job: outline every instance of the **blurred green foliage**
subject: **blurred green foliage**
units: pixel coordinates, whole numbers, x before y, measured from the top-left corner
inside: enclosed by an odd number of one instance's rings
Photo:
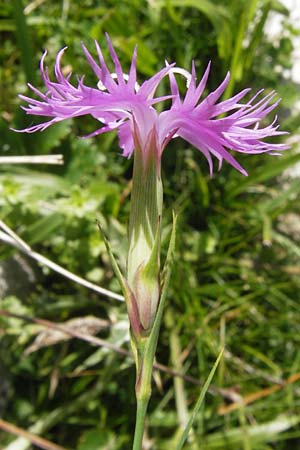
[[[275,89],[282,99],[278,114],[281,127],[291,133],[293,148],[280,158],[263,155],[252,157],[240,155],[238,159],[251,175],[246,179],[226,165],[210,179],[205,158],[184,142],[174,140],[163,156],[163,179],[165,187],[165,238],[169,234],[172,208],[180,214],[176,259],[167,309],[173,319],[173,330],[178,337],[175,349],[168,327],[163,327],[158,350],[158,361],[171,365],[170,352],[177,352],[179,369],[201,381],[206,378],[222,344],[226,344],[226,352],[212,386],[214,395],[207,395],[205,407],[199,414],[187,449],[219,449],[240,450],[295,449],[300,446],[300,409],[299,384],[291,384],[226,415],[218,414],[218,408],[225,402],[224,393],[246,396],[279,383],[300,371],[300,252],[299,111],[294,107],[300,87],[290,80],[293,40],[300,32],[289,22],[289,12],[282,2],[274,0],[122,0],[44,1],[0,0],[1,65],[0,70],[1,87],[0,152],[4,155],[64,153],[64,167],[0,166],[0,217],[37,251],[72,271],[108,289],[118,291],[101,236],[95,223],[97,217],[102,221],[120,263],[124,268],[126,251],[126,227],[129,209],[131,162],[121,157],[116,139],[112,134],[86,140],[77,137],[95,129],[95,120],[83,118],[56,125],[44,132],[28,136],[10,131],[9,127],[21,128],[34,122],[19,107],[18,93],[27,93],[26,81],[42,87],[37,65],[44,48],[48,49],[47,64],[52,68],[57,50],[68,45],[63,61],[67,69],[86,76],[87,83],[97,83],[79,47],[82,40],[92,50],[94,38],[99,41],[107,55],[104,32],[108,31],[124,67],[129,67],[132,49],[138,43],[138,69],[141,81],[163,67],[165,59],[189,69],[193,58],[200,77],[208,61],[213,62],[208,88],[215,88],[230,68],[231,81],[225,96],[245,87]],[[6,386],[0,408],[4,418],[66,447],[79,450],[130,449],[134,422],[134,369],[131,360],[102,348],[98,349],[78,340],[71,340],[44,347],[28,355],[23,353],[37,334],[36,326],[19,320],[0,317],[0,385]],[[99,334],[114,344],[128,346],[127,322],[124,305],[101,297],[24,258],[20,264],[34,271],[34,281],[19,292],[10,287],[1,297],[1,308],[32,317],[42,317],[58,322],[89,315],[111,320],[112,326]],[[149,449],[175,449],[181,419],[174,406],[179,394],[170,375],[156,373],[149,419]],[[186,380],[180,387],[186,402],[181,408],[191,409],[199,394],[199,388]],[[282,19],[282,31],[270,39],[265,24],[273,17]],[[10,263],[17,253],[3,243],[0,250],[1,261]],[[4,449],[15,437],[0,433],[0,446]]]

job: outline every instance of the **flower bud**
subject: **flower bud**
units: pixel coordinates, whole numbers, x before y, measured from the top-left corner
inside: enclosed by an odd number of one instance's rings
[[[127,264],[127,277],[128,285],[133,294],[138,311],[140,324],[142,328],[146,331],[150,330],[154,320],[159,300],[160,290],[160,245],[161,225],[162,203],[162,184],[160,176],[160,166],[157,149],[157,139],[154,126],[149,135],[146,147],[142,148],[139,144],[138,133],[136,137],[136,149],[134,156],[133,183],[131,197],[131,208],[129,226],[129,248]]]

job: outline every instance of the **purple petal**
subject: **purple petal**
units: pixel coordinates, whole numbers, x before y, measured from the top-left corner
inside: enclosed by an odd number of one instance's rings
[[[123,76],[123,71],[120,62],[116,53],[113,47],[110,39],[107,33],[106,32],[106,37],[109,48],[110,53],[112,60],[114,63],[116,72],[118,79],[118,83],[119,85],[124,87],[125,85],[124,77]]]

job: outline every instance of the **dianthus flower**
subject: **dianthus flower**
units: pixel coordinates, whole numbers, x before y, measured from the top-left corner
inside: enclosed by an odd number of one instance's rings
[[[84,77],[78,79],[76,87],[70,82],[71,74],[64,76],[61,67],[61,59],[65,49],[58,53],[54,70],[56,82],[50,80],[47,68],[44,68],[45,52],[41,60],[40,68],[43,81],[47,90],[45,94],[29,84],[30,89],[41,99],[37,100],[23,95],[19,97],[29,103],[27,107],[23,107],[27,114],[51,117],[49,121],[21,130],[30,133],[44,130],[51,125],[66,119],[90,114],[103,125],[86,138],[118,129],[119,143],[125,157],[130,157],[137,146],[141,149],[145,161],[150,150],[149,143],[155,146],[154,153],[159,164],[164,148],[171,139],[179,136],[201,151],[208,161],[211,174],[213,170],[212,155],[218,159],[220,168],[224,159],[240,172],[248,175],[227,149],[250,154],[263,153],[275,154],[289,147],[283,144],[267,143],[264,138],[285,134],[275,124],[276,119],[268,126],[260,127],[260,122],[277,106],[278,102],[271,103],[275,95],[274,91],[258,100],[264,90],[261,90],[247,102],[241,105],[240,101],[251,89],[245,89],[228,100],[217,103],[227,86],[230,78],[229,72],[219,87],[200,102],[200,98],[206,86],[210,68],[209,64],[201,80],[197,86],[195,68],[193,63],[191,74],[184,70],[168,65],[139,86],[136,79],[136,47],[133,53],[129,74],[124,73],[119,60],[107,35],[109,50],[115,69],[114,74],[109,71],[98,43],[95,41],[99,62],[97,63],[83,44],[83,50],[88,61],[99,81],[96,87],[85,86]],[[168,75],[170,79],[171,95],[162,97],[155,97],[156,89],[163,78]],[[176,71],[188,78],[188,86],[184,99],[181,100],[177,83],[174,75]],[[160,113],[155,110],[154,104],[172,97],[172,106]]]
[[[87,115],[94,117],[102,125],[85,138],[114,130],[118,132],[119,144],[125,157],[130,157],[134,152],[133,184],[131,198],[131,210],[129,222],[129,249],[127,261],[126,288],[130,321],[135,335],[150,330],[154,320],[160,296],[160,268],[159,257],[163,190],[160,174],[160,166],[162,153],[171,139],[180,137],[202,152],[208,161],[211,175],[213,171],[212,155],[217,158],[220,168],[224,159],[242,174],[248,175],[228,150],[252,154],[261,153],[278,154],[289,146],[276,143],[267,143],[265,139],[283,134],[275,123],[276,119],[269,125],[260,127],[260,122],[277,106],[278,102],[273,102],[275,93],[271,92],[263,98],[261,90],[246,103],[239,103],[251,89],[245,89],[231,98],[217,103],[229,83],[229,73],[218,88],[200,101],[206,86],[210,68],[209,63],[201,80],[197,85],[195,67],[193,63],[191,73],[172,64],[168,64],[153,76],[139,85],[136,76],[136,64],[137,52],[136,47],[133,52],[129,73],[124,73],[119,60],[108,36],[106,36],[110,54],[114,67],[112,74],[106,64],[100,46],[95,42],[98,58],[97,63],[83,44],[83,51],[98,80],[96,87],[90,87],[85,84],[84,77],[78,78],[75,86],[71,82],[71,74],[64,75],[60,65],[65,48],[58,53],[54,69],[56,80],[52,82],[44,65],[46,51],[42,57],[40,67],[42,78],[46,88],[45,94],[29,84],[30,89],[40,98],[39,101],[20,94],[21,99],[28,102],[28,106],[23,108],[27,114],[50,117],[49,120],[22,130],[28,133],[44,130],[51,125],[67,119]],[[165,96],[156,96],[157,87],[164,77],[169,77],[170,87],[170,94]],[[174,73],[182,75],[187,79],[187,87],[185,95],[181,98]],[[169,106],[159,113],[155,108],[155,104],[169,99]]]

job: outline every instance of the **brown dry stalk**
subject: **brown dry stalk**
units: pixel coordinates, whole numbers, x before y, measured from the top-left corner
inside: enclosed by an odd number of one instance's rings
[[[50,441],[40,437],[23,429],[12,424],[2,419],[0,419],[0,429],[7,432],[20,437],[23,437],[39,448],[43,449],[44,450],[66,450],[66,448],[58,445]]]
[[[63,165],[63,155],[59,154],[55,154],[57,155],[44,155],[22,156],[1,156],[0,159],[0,164],[42,164],[59,165]]]
[[[229,405],[221,405],[218,410],[219,415],[224,415],[247,405],[270,395],[283,389],[287,386],[295,382],[300,380],[300,372],[299,372],[292,375],[285,380],[283,380],[281,384],[277,384],[272,386],[255,392],[248,395],[244,397],[241,396],[239,400]]]

